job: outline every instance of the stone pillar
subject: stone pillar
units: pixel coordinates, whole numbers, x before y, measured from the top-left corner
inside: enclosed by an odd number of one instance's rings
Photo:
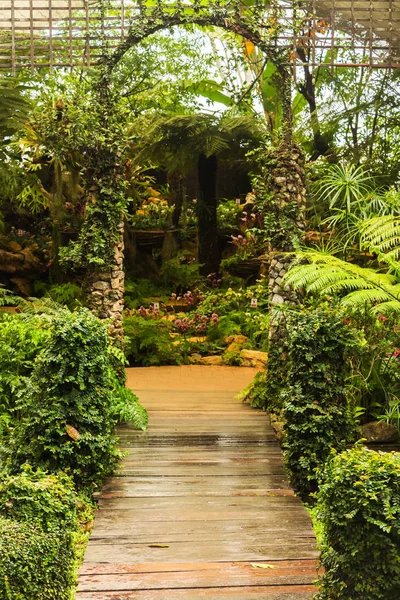
[[[119,341],[123,340],[123,332],[122,313],[124,305],[124,281],[125,277],[123,268],[124,252],[124,242],[123,240],[124,228],[123,222],[118,225],[119,233],[119,240],[115,248],[115,256],[114,265],[109,269],[93,273],[89,277],[87,289],[87,305],[99,318],[110,321],[110,326],[109,330],[113,337]]]
[[[294,250],[304,235],[305,227],[306,192],[304,160],[300,148],[295,144],[288,145],[284,143],[269,154],[266,161],[266,179],[265,186],[267,194],[262,207],[266,228],[269,235],[271,251],[289,252]]]
[[[271,305],[293,304],[298,302],[298,295],[294,290],[284,285],[283,279],[290,267],[293,261],[294,255],[289,253],[287,254],[276,252],[270,254],[269,281],[269,301]]]
[[[305,230],[305,215],[306,193],[304,161],[300,149],[294,144],[283,144],[270,155],[268,162],[268,172],[266,178],[267,201],[263,207],[266,226],[270,241],[269,294],[270,327],[269,332],[269,354],[265,387],[266,409],[278,415],[283,405],[283,392],[286,388],[288,349],[286,335],[285,314],[279,307],[299,303],[299,295],[284,284],[284,278],[294,258],[293,252],[303,238]]]

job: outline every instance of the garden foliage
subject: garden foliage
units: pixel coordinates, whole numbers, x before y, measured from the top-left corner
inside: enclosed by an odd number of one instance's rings
[[[74,553],[69,540],[69,532],[62,530],[47,532],[35,523],[0,517],[0,597],[9,600],[72,600],[72,590],[75,580]]]
[[[355,432],[352,414],[346,395],[344,380],[346,369],[346,349],[356,344],[353,332],[346,323],[342,312],[325,304],[315,309],[288,310],[286,317],[286,327],[288,346],[288,368],[287,387],[283,394],[284,403],[283,412],[285,423],[284,453],[286,466],[289,472],[291,484],[306,499],[317,487],[318,472],[329,457],[332,449],[339,451],[344,450],[346,443],[350,441]]]
[[[321,563],[325,571],[320,582],[320,592],[315,596],[316,600],[397,600],[400,596],[400,456],[396,453],[380,453],[358,446],[332,458],[321,475],[316,517],[323,523],[324,537]]]
[[[0,597],[9,600],[69,600],[72,596],[72,591],[75,579],[75,552],[74,541],[78,526],[76,506],[77,498],[72,480],[64,474],[49,475],[42,471],[26,467],[22,472],[15,475],[3,473],[0,485]]]
[[[77,485],[100,483],[115,467],[118,456],[113,430],[114,424],[111,407],[107,328],[85,308],[72,313],[63,310],[53,319],[50,339],[46,347],[38,357],[33,371],[27,400],[23,409],[23,418],[17,425],[11,444],[9,462],[13,471],[18,470],[21,465],[28,463],[39,465],[52,472],[63,470],[72,475]]]
[[[26,401],[26,395],[30,377],[34,368],[37,355],[45,348],[50,336],[48,320],[44,317],[33,317],[27,320],[24,316],[5,313],[1,316],[0,327],[0,418],[3,417],[3,422],[10,421],[15,418],[19,410]]]

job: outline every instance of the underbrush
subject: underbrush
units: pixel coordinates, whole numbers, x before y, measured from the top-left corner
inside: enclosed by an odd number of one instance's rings
[[[147,414],[135,395],[122,384],[115,368],[124,357],[121,351],[110,345],[107,326],[85,309],[79,309],[73,312],[59,308],[45,313],[1,314],[0,319],[0,462],[0,597],[15,600],[72,600],[78,565],[82,560],[95,509],[91,494],[115,468],[120,457],[114,432],[116,422],[129,422],[142,429],[147,427]]]
[[[240,349],[249,349],[267,351],[269,321],[268,308],[268,292],[265,282],[260,281],[257,285],[246,288],[208,291],[197,288],[187,291],[180,297],[174,293],[169,303],[160,295],[152,299],[147,299],[147,304],[126,311],[124,317],[124,326],[127,344],[126,353],[130,366],[149,366],[186,364],[191,361],[191,355],[207,356],[221,354],[226,364],[241,365]],[[240,347],[229,348],[236,337],[241,337]],[[178,312],[184,307],[186,312]]]

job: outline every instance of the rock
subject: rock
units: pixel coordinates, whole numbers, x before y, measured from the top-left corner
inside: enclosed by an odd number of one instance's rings
[[[9,279],[13,283],[17,290],[18,294],[24,297],[30,297],[32,296],[32,292],[31,281],[30,283],[27,279],[16,277]]]
[[[264,369],[267,363],[268,359],[268,353],[259,351],[249,350],[242,350],[240,353],[240,357],[243,362],[243,366],[248,367],[253,367],[261,369]]]
[[[123,305],[121,301],[118,301],[114,303],[111,309],[112,313],[121,313],[123,309]]]
[[[202,357],[199,362],[201,365],[218,366],[223,366],[224,362],[221,356],[209,356],[205,357]]]
[[[233,335],[235,336],[230,336],[226,337],[224,341],[228,344],[228,347],[226,348],[226,352],[233,352],[235,353],[240,351],[242,347],[248,340],[247,336],[241,335]]]
[[[274,294],[271,300],[272,303],[275,304],[282,304],[284,303],[284,299],[281,295],[277,294]]]
[[[97,279],[103,281],[109,281],[110,277],[110,273],[108,272],[101,272],[103,273],[98,273],[96,276]]]
[[[367,441],[368,443],[379,442],[381,443],[386,442],[394,442],[398,440],[398,430],[396,426],[387,423],[385,422],[378,421],[374,422],[368,423],[362,426],[362,432],[363,436]]]
[[[200,363],[200,362],[202,358],[201,354],[195,353],[194,353],[190,355],[189,358],[190,363],[195,364]]]
[[[91,286],[96,290],[106,290],[110,287],[108,282],[106,281],[97,281]]]
[[[225,338],[224,341],[228,345],[233,343],[242,344],[246,343],[248,339],[246,336],[242,335],[233,335]]]
[[[22,250],[22,246],[18,243],[14,241],[10,241],[8,244],[8,248],[13,252],[19,252]]]

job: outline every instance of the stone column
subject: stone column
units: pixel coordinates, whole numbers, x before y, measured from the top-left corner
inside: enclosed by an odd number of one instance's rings
[[[293,260],[293,252],[301,241],[305,231],[305,215],[306,193],[304,161],[301,151],[296,145],[284,143],[269,156],[266,178],[267,201],[263,207],[266,226],[270,240],[269,297],[270,326],[269,331],[269,355],[267,369],[265,395],[268,411],[279,414],[283,401],[281,393],[286,387],[288,350],[286,337],[285,314],[279,307],[299,303],[299,295],[284,284],[284,278]]]
[[[119,232],[119,240],[115,248],[115,257],[114,264],[110,269],[92,273],[88,279],[87,294],[87,305],[99,318],[110,321],[110,326],[109,330],[113,337],[119,341],[123,340],[123,332],[122,313],[124,305],[124,281],[125,277],[123,268],[124,252],[124,243],[123,239],[124,229],[124,225],[122,221],[118,226]]]

